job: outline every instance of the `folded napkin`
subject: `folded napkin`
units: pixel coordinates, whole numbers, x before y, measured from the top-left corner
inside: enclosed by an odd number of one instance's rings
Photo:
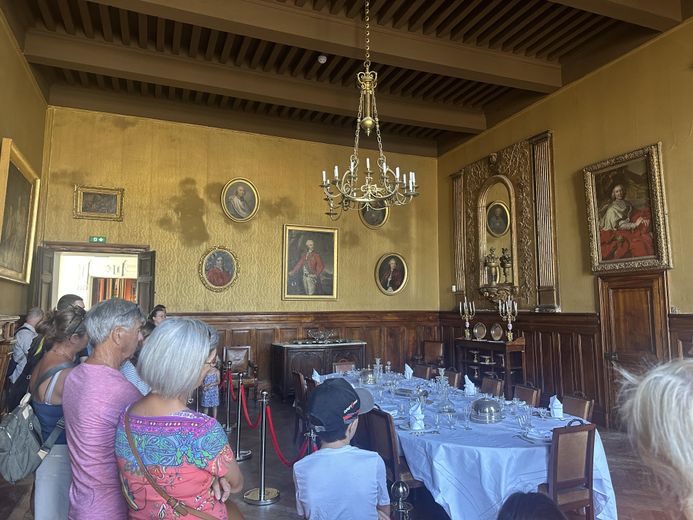
[[[445,368],[440,367],[436,370],[438,370],[438,375],[442,377],[444,377],[445,372]]]
[[[417,402],[411,406],[409,413],[409,422],[411,430],[425,430],[424,416],[421,403]]]
[[[389,404],[382,404],[384,405],[380,405],[380,409],[385,412],[389,414],[395,418],[398,416],[398,409],[397,405]]]
[[[476,394],[476,388],[474,384],[469,378],[466,374],[464,377],[465,381],[464,388],[464,392],[466,396],[472,396]]]
[[[549,407],[552,417],[562,419],[563,417],[563,405],[559,400],[556,395],[555,395],[550,398]]]
[[[408,380],[412,379],[413,375],[413,369],[406,363],[405,362],[404,369],[404,378]]]
[[[322,378],[319,374],[315,369],[313,369],[311,378],[318,384],[319,384],[322,382]]]

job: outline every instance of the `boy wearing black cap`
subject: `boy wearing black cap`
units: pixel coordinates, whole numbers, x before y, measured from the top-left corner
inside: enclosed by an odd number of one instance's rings
[[[384,460],[376,453],[354,447],[349,444],[357,429],[358,416],[371,410],[374,406],[372,394],[363,388],[354,389],[344,378],[327,379],[311,393],[308,400],[308,414],[311,424],[321,441],[321,449],[297,462],[293,467],[296,496],[297,512],[309,520],[373,520],[389,518],[390,501],[387,489]]]

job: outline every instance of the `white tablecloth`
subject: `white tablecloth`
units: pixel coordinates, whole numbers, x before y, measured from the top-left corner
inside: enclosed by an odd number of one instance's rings
[[[464,430],[459,423],[455,430],[447,429],[442,419],[439,434],[412,435],[409,431],[398,430],[401,446],[414,478],[423,481],[437,503],[441,505],[453,520],[494,520],[504,500],[512,493],[535,491],[540,483],[547,482],[549,444],[541,441],[531,444],[522,439],[512,436],[518,433],[519,427],[515,417],[508,414],[505,420],[495,424],[483,424],[471,423],[472,430]],[[598,432],[595,441],[594,470],[594,491],[596,516],[600,519],[617,519],[616,503],[605,453]],[[537,428],[545,430],[566,425],[566,421],[536,418],[533,423]],[[433,424],[432,415],[437,405],[428,405],[426,411],[427,423]],[[452,400],[459,411],[466,400],[460,394]],[[397,403],[397,399],[386,396],[381,401],[384,405]]]

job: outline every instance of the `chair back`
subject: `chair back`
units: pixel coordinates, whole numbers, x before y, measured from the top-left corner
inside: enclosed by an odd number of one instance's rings
[[[333,363],[333,373],[340,373],[347,372],[351,370],[355,370],[356,367],[354,361],[339,361]]]
[[[462,378],[462,373],[452,369],[447,369],[445,372],[445,377],[447,378],[449,385],[453,388],[459,388]]]
[[[482,378],[482,383],[480,391],[482,393],[490,394],[493,396],[498,396],[502,395],[503,391],[503,380],[501,379],[486,377]]]
[[[292,371],[292,378],[295,395],[295,402],[296,408],[301,410],[302,412],[306,410],[307,394],[307,389],[305,377],[300,372]]]
[[[444,366],[444,343],[441,341],[424,340],[423,342],[424,360],[424,364],[428,364],[436,366]]]
[[[389,482],[394,482],[400,479],[401,473],[399,461],[399,443],[392,416],[386,412],[374,408],[368,414],[368,427],[369,433],[370,449],[377,452],[384,461],[386,470],[386,477]]]
[[[232,373],[247,373],[250,363],[251,346],[224,346],[223,355],[224,368]]]
[[[582,421],[574,420],[568,426],[554,429],[550,453],[548,476],[548,489],[550,497],[563,508],[567,508],[573,505],[577,507],[586,507],[592,505],[593,466],[596,425],[592,424],[582,424],[574,426],[571,424]],[[565,496],[558,498],[563,490],[570,490]]]
[[[309,378],[305,378],[306,388],[307,395],[315,389],[317,385],[316,381],[311,377]]]
[[[540,389],[522,385],[515,385],[514,389],[514,393],[513,397],[526,402],[529,406],[536,407],[539,405],[541,393]]]
[[[594,404],[594,400],[590,400],[571,396],[564,396],[563,401],[563,412],[581,418],[587,421],[591,421],[593,408]]]
[[[414,377],[422,378],[427,380],[431,378],[432,372],[432,366],[418,364],[413,367],[413,373]]]

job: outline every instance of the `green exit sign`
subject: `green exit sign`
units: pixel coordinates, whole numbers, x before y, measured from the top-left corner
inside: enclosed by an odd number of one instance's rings
[[[106,243],[106,237],[104,236],[89,236],[89,242],[92,243]]]

